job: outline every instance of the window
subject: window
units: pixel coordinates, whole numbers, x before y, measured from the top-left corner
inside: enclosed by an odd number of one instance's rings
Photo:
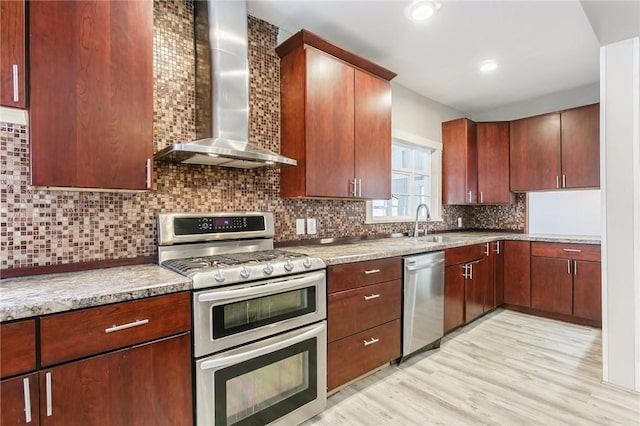
[[[441,220],[441,177],[442,143],[395,131],[392,142],[392,169],[391,184],[392,198],[388,200],[375,200],[367,202],[367,223],[415,221],[416,207],[423,202],[429,206],[431,220]],[[421,217],[426,217],[423,209]]]

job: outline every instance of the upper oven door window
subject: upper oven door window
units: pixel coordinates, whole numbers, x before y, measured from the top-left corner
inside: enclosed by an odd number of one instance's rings
[[[213,340],[219,338],[279,322],[288,319],[293,318],[316,311],[316,287],[312,285],[299,289],[275,293],[251,299],[213,306],[212,310],[213,334]]]
[[[194,332],[195,356],[197,357],[263,338],[277,333],[322,320],[326,317],[326,278],[324,270],[297,276],[225,288],[217,288],[196,293],[194,301]]]

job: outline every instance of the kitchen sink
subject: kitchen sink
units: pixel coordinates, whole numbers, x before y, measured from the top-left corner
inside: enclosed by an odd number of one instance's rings
[[[434,235],[429,235],[425,236],[417,237],[412,237],[413,240],[420,242],[433,242],[442,243],[446,242],[459,241],[460,237],[456,236]]]

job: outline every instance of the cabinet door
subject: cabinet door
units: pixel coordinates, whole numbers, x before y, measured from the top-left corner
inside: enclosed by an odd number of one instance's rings
[[[504,250],[504,241],[496,241],[491,244],[492,256],[494,263],[493,267],[494,271],[495,287],[495,306],[501,306],[504,302],[504,267],[505,263]]]
[[[25,1],[21,0],[0,1],[0,105],[11,107],[26,108],[26,53],[25,15]]]
[[[476,134],[476,123],[464,118],[442,123],[442,138],[443,142],[442,165],[442,198],[443,204],[475,204],[477,200],[477,178],[478,172]]]
[[[467,279],[465,281],[465,323],[469,323],[479,317],[483,314],[483,303],[485,286],[487,285],[488,273],[488,262],[485,258],[481,260],[468,265]]]
[[[600,187],[600,143],[599,120],[599,104],[585,106],[561,112],[562,130],[562,163],[563,187],[570,188]]]
[[[485,122],[477,124],[478,177],[478,203],[500,204],[515,203],[515,195],[510,192],[509,183],[509,122]]]
[[[391,87],[389,82],[362,71],[355,70],[355,131],[354,140],[355,178],[359,180],[358,194],[359,198],[386,200],[391,198]]]
[[[481,277],[483,297],[483,313],[495,308],[496,304],[496,255],[492,248],[494,243],[485,243],[484,245],[486,254],[485,259],[486,267],[481,267],[478,272],[485,274]]]
[[[561,170],[560,113],[554,113],[526,118],[510,122],[510,191],[528,191],[533,190],[556,189],[560,187]]]
[[[192,407],[190,334],[186,333],[175,337],[55,367],[40,372],[40,387],[42,395],[40,405],[42,424],[47,425],[152,425],[192,425]],[[52,409],[47,410],[48,400]]]
[[[552,312],[570,315],[572,314],[573,281],[571,260],[567,259],[563,259],[539,257],[531,257],[531,307],[542,310]]]
[[[530,243],[526,241],[504,241],[504,303],[509,304],[527,307],[531,306],[530,258]]]
[[[574,316],[598,321],[602,321],[601,276],[601,266],[600,262],[596,262],[574,261],[574,288],[573,311]]]
[[[330,56],[311,48],[305,48],[307,70],[306,93],[306,196],[322,197],[353,197],[354,163],[354,68]]]
[[[153,2],[145,1],[50,1],[29,2],[30,122],[31,184],[37,186],[72,187],[140,190],[151,188],[151,162],[153,147],[152,35],[153,31]]]
[[[463,265],[455,265],[445,268],[444,304],[444,332],[445,334],[464,324],[464,316],[465,286],[464,269]]]
[[[37,373],[28,375],[22,376],[6,380],[0,381],[0,424],[5,425],[17,426],[24,425],[39,425],[39,414],[38,385]]]

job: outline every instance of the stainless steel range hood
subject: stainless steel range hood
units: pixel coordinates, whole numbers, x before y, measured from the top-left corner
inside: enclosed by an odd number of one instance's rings
[[[200,164],[239,168],[253,168],[269,166],[297,165],[295,160],[256,146],[249,142],[249,81],[248,58],[247,11],[246,1],[210,0],[207,3],[208,36],[211,56],[211,129],[212,137],[202,139],[187,143],[175,143],[156,153],[155,158],[160,160],[190,164]]]

